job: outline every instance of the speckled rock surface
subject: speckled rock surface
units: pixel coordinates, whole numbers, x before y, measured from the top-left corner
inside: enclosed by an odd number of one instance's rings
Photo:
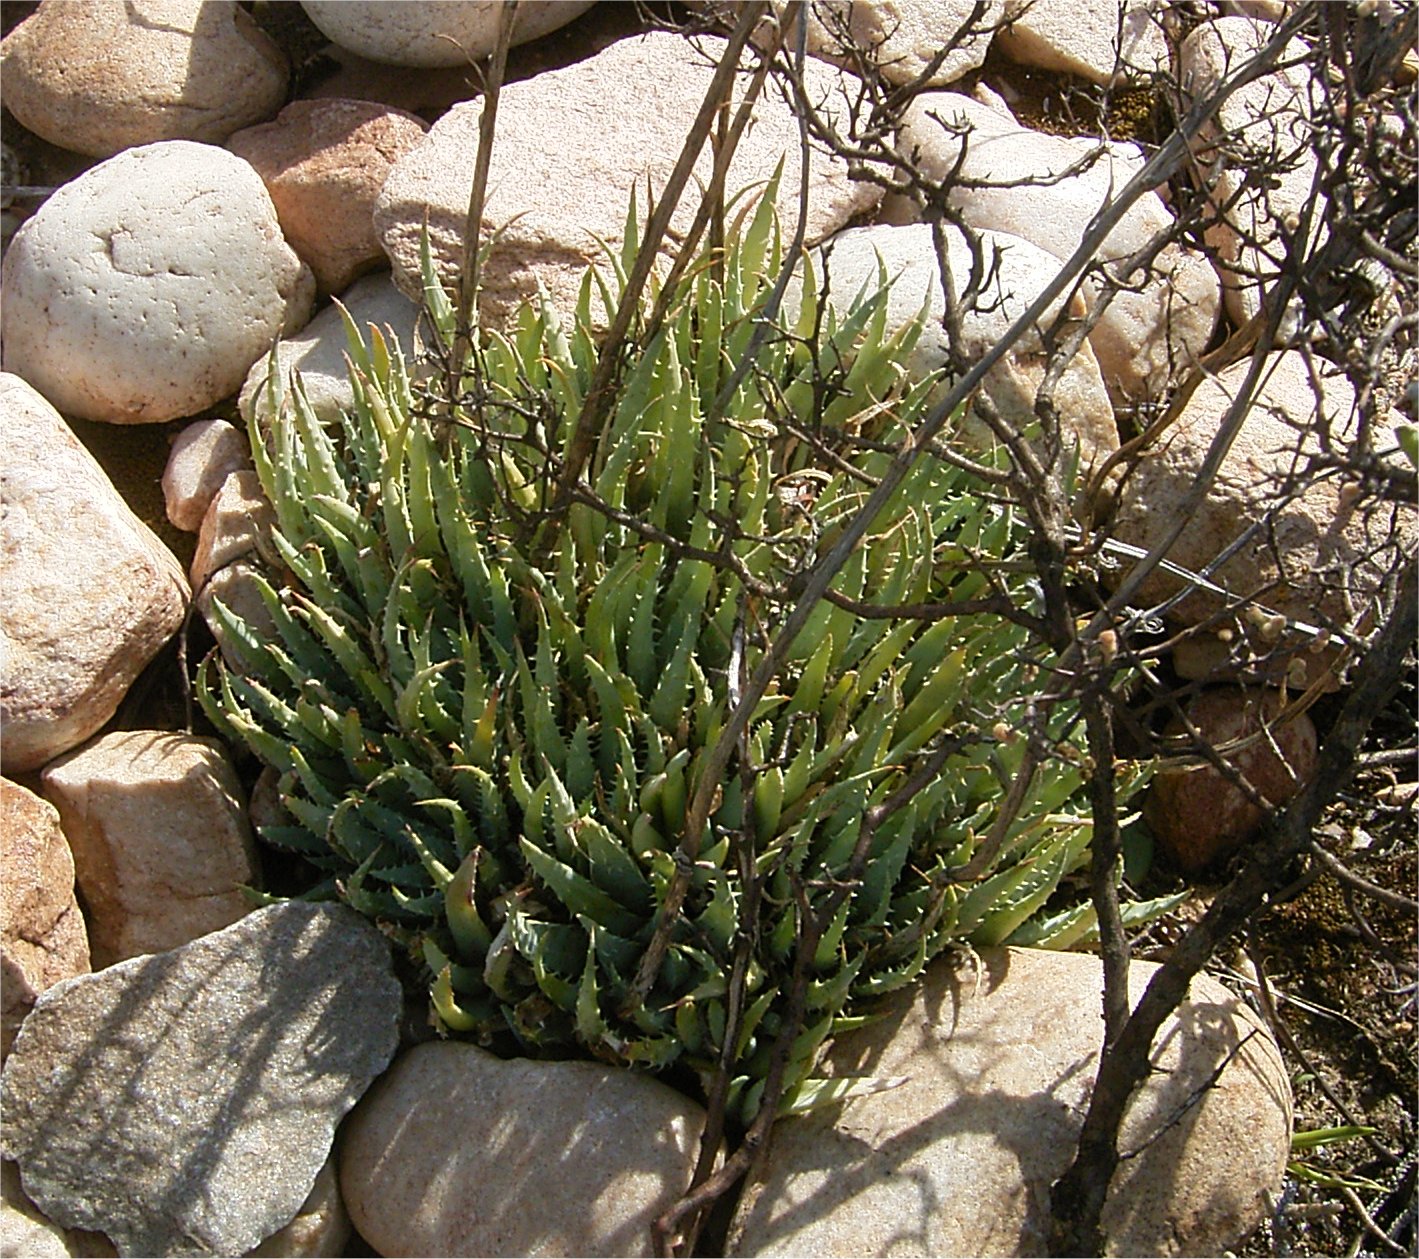
[[[745,1189],[726,1255],[957,1256],[1047,1254],[1048,1193],[1072,1157],[1102,1035],[1100,962],[1090,955],[1023,949],[981,949],[977,974],[968,960],[938,959],[921,984],[894,997],[883,1019],[839,1038],[828,1053],[828,1074],[907,1079],[890,1090],[779,1123],[763,1178]],[[1158,1070],[1143,1087],[1121,1130],[1121,1148],[1132,1156],[1121,1164],[1101,1219],[1111,1255],[1220,1254],[1254,1229],[1266,1213],[1265,1194],[1279,1192],[1290,1144],[1291,1108],[1288,1074],[1270,1034],[1245,1005],[1217,982],[1200,977],[1158,1040]],[[1134,961],[1129,981],[1135,1002],[1156,966]]]
[[[888,327],[895,330],[916,317],[925,299],[929,304],[928,319],[907,368],[917,380],[947,365],[949,344],[941,320],[945,305],[931,227],[923,225],[855,228],[837,234],[814,260],[820,277],[825,269],[829,280],[829,300],[843,315],[864,285],[876,285],[879,261],[894,280],[888,300]],[[987,231],[980,233],[986,254],[999,250],[999,267],[972,310],[962,314],[963,351],[970,361],[992,346],[1038,294],[1052,273],[1054,257],[1019,237]],[[1086,342],[1062,373],[1054,394],[1067,441],[1078,444],[1086,465],[1096,463],[1119,446],[1114,414],[1093,352]],[[985,377],[984,390],[1005,421],[1020,432],[1035,421],[1035,399],[1044,375],[1046,354],[1039,334],[1025,338]],[[949,259],[956,285],[964,287],[971,272],[972,254],[964,236],[957,229],[947,229]],[[1053,313],[1041,325],[1049,326]]]
[[[442,0],[438,3],[390,4],[374,0],[302,0],[303,9],[331,41],[374,61],[413,67],[448,67],[469,65],[490,55],[496,42],[500,4],[486,0]],[[523,0],[516,17],[512,37],[515,43],[527,42],[570,22],[590,7],[593,0]]]
[[[483,314],[496,321],[544,285],[559,309],[572,310],[586,265],[603,258],[598,236],[615,250],[623,239],[628,199],[636,186],[643,216],[647,178],[657,193],[663,188],[713,73],[711,61],[724,42],[706,35],[699,46],[675,34],[656,33],[621,41],[587,61],[503,88],[498,115],[499,141],[492,158],[483,230],[503,233],[484,266]],[[454,106],[433,128],[422,144],[396,164],[375,205],[375,223],[401,289],[417,297],[420,239],[426,218],[435,261],[447,281],[461,264],[461,236],[467,213],[481,104],[472,102]],[[778,95],[766,92],[730,168],[726,187],[731,193],[768,178],[784,160],[778,207],[785,224],[795,221],[799,175],[797,126]],[[810,158],[810,206],[805,240],[812,245],[879,201],[881,189],[849,180],[846,164],[814,152]],[[826,113],[844,118],[848,106],[839,72],[817,61],[806,66],[807,88]],[[672,219],[672,234],[687,231],[697,203],[692,184]],[[626,84],[636,84],[637,109],[609,110],[604,105],[626,91]],[[707,146],[695,168],[699,180],[708,182],[712,157]]]
[[[85,923],[75,897],[74,862],[55,807],[26,788],[7,779],[0,779],[0,974],[0,1058],[8,1052],[15,1035],[38,995],[60,980],[89,971],[90,959]]]
[[[342,1133],[340,1176],[345,1201],[358,1232],[382,1254],[517,1256],[528,1255],[651,1255],[650,1222],[688,1187],[705,1115],[698,1105],[649,1076],[589,1062],[503,1061],[468,1043],[435,1042],[408,1049],[354,1112]]]
[[[78,884],[88,910],[90,939],[96,966],[170,949],[236,922],[252,909],[241,886],[259,886],[259,861],[244,807],[243,792],[225,746],[217,740],[169,732],[140,730],[110,732],[48,766],[43,775],[45,794],[58,808],[74,857]]]
[[[329,1156],[334,1127],[393,1056],[401,1000],[387,941],[347,907],[289,902],[256,911],[231,927],[168,953],[131,959],[94,975],[62,982],[45,993],[27,1022],[0,1076],[5,1115],[3,1153],[19,1162],[25,1191],[51,1220],[63,1226],[102,1230],[129,1256],[243,1254],[293,1219]]]
[[[8,773],[34,769],[89,738],[111,717],[132,682],[181,623],[189,593],[186,578],[173,555],[124,503],[104,473],[50,404],[19,377],[0,373],[0,409],[6,438],[0,444],[0,488],[6,513],[0,539],[0,751]]]
[[[946,85],[978,68],[984,61],[998,24],[1010,13],[1021,7],[1021,0],[987,0],[977,19],[975,0],[836,0],[828,6],[815,6],[808,36],[817,55],[831,57],[841,39],[823,20],[822,9],[827,8],[835,22],[845,22],[853,41],[873,50],[885,80],[896,85],[912,82],[925,72],[938,51],[954,40],[956,44],[928,80],[932,85]]]
[[[327,99],[293,101],[272,122],[238,132],[228,142],[227,149],[249,162],[261,176],[274,203],[286,241],[311,268],[322,291],[339,293],[362,272],[387,265],[371,219],[374,200],[395,161],[419,143],[429,126],[417,116],[366,101]]]
[[[61,148],[103,158],[130,147],[173,138],[221,144],[232,132],[273,115],[285,97],[289,72],[285,56],[235,0],[43,0],[36,12],[12,31],[1,46],[6,108],[26,127]]]
[[[128,150],[97,165],[55,193],[17,233],[3,259],[3,360],[5,369],[24,377],[65,414],[114,423],[158,422],[191,415],[235,392],[249,368],[278,335],[304,325],[314,296],[314,278],[283,240],[270,197],[251,165],[220,148],[186,141],[169,141]]]

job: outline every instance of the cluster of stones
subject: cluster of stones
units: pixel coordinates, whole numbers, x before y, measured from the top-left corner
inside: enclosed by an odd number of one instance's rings
[[[23,1254],[104,1253],[103,1233],[122,1254],[342,1254],[353,1225],[380,1254],[648,1253],[649,1221],[688,1184],[704,1114],[661,1083],[594,1065],[502,1062],[469,1045],[409,1042],[387,945],[349,911],[289,904],[251,910],[262,878],[250,803],[223,745],[182,733],[108,728],[128,688],[195,608],[206,615],[214,598],[257,620],[249,567],[271,520],[242,431],[220,418],[192,422],[174,442],[162,483],[171,525],[198,535],[188,572],[130,508],[65,420],[144,425],[193,417],[236,395],[242,417],[260,420],[268,373],[298,371],[316,412],[332,417],[349,398],[336,294],[353,317],[413,345],[421,232],[447,276],[457,266],[481,109],[470,65],[492,48],[498,6],[303,1],[336,73],[294,101],[287,55],[231,0],[45,0],[1,45],[7,110],[46,144],[65,181],[22,225],[6,210],[0,472],[5,504],[0,571],[3,869],[3,1155],[8,1159],[0,1237]],[[898,1087],[783,1125],[773,1161],[745,1195],[728,1241],[733,1253],[1034,1253],[1042,1244],[1048,1186],[1064,1167],[1097,1051],[1098,962],[1086,956],[992,951],[968,974],[945,962],[885,1019],[835,1044],[827,1071],[897,1080]],[[968,346],[989,347],[1070,254],[1099,206],[1143,165],[1136,146],[1048,136],[1022,125],[999,95],[952,88],[991,48],[1022,64],[1110,83],[1167,61],[1149,4],[1040,0],[996,34],[1012,0],[988,0],[982,32],[961,38],[897,140],[929,177],[961,164],[954,207],[1001,261],[963,333]],[[659,31],[504,87],[486,213],[501,239],[484,272],[483,317],[494,324],[539,288],[569,304],[583,268],[620,240],[631,188],[663,185],[708,82],[718,40]],[[1290,1097],[1277,1050],[1241,1002],[1201,981],[1163,1041],[1172,1047],[1123,1137],[1131,1158],[1105,1218],[1119,1253],[1220,1251],[1254,1227],[1286,1161]],[[1055,398],[1088,467],[1118,449],[1118,409],[1167,393],[1210,343],[1222,308],[1245,319],[1265,282],[1250,228],[1217,245],[1234,271],[1170,244],[1143,285],[1117,296],[1057,383]],[[944,307],[932,235],[912,209],[813,149],[806,240],[841,301],[887,263],[894,320]],[[1245,487],[1263,487],[1287,435],[1322,409],[1342,426],[1353,402],[1340,378],[1316,381],[1298,354],[1278,351],[1259,406],[1218,479],[1237,495],[1205,504],[1172,553],[1182,567],[1201,568],[1261,509]],[[1294,545],[1241,547],[1215,579],[1274,591],[1270,605],[1287,617],[1364,611],[1371,589],[1333,590],[1323,575],[1370,551],[1375,528],[1321,488],[1284,509]],[[1226,374],[1196,390],[1166,448],[1121,493],[1116,536],[1144,550],[1161,534],[1204,455],[1235,384]],[[838,13],[897,81],[912,77],[972,14],[971,0],[861,0]],[[782,218],[796,216],[798,129],[785,104],[767,96],[733,163],[731,187],[765,181],[783,159]],[[1027,424],[1045,367],[1038,334],[999,363],[983,390],[1005,420]],[[1217,19],[1184,46],[1184,80],[1203,90],[1229,55],[1265,37],[1262,19]],[[809,26],[808,90],[823,111],[846,113],[851,86],[835,59],[842,25],[825,6]],[[1246,774],[1276,800],[1305,772],[1315,733],[1299,719],[1286,763],[1265,742]],[[1104,242],[1101,261],[1127,259],[1171,220],[1163,199],[1146,192]],[[1205,730],[1253,731],[1273,701],[1232,688],[1191,714]],[[1197,832],[1218,812],[1215,784],[1155,807],[1158,828]],[[533,41],[578,18],[590,4],[522,3],[513,40]],[[1198,591],[1170,609],[1179,626],[1204,622],[1217,609]],[[928,334],[916,353],[922,373],[944,362],[944,342]],[[1287,207],[1241,200],[1234,210],[1265,224]],[[965,237],[946,232],[954,272],[970,272]],[[1165,575],[1139,598],[1160,602],[1181,589]],[[1085,287],[1064,313],[1082,317],[1099,296]],[[1304,85],[1279,76],[1272,87],[1303,103]]]

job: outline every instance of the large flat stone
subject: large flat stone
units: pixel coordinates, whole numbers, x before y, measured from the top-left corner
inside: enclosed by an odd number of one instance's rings
[[[243,1253],[289,1222],[302,1206],[329,1155],[335,1126],[394,1055],[401,998],[386,942],[371,926],[347,907],[289,902],[256,911],[231,927],[170,952],[131,959],[97,974],[64,981],[44,993],[18,1037],[0,1079],[5,1121],[0,1153],[19,1161],[25,1192],[55,1224],[106,1232],[124,1255],[231,1255]]]
[[[1102,1040],[1100,962],[1091,955],[994,948],[980,952],[980,970],[946,957],[930,969],[922,986],[898,996],[880,1021],[836,1040],[828,1056],[828,1075],[908,1078],[898,1087],[778,1124],[764,1175],[745,1190],[726,1253],[736,1255],[1022,1256],[1047,1254],[1050,1188],[1072,1159]],[[1219,1254],[1248,1234],[1264,1217],[1264,1193],[1278,1190],[1289,1150],[1291,1109],[1288,1079],[1278,1051],[1258,1018],[1221,985],[1201,977],[1155,1047],[1155,1073],[1137,1097],[1121,1132],[1121,1149],[1130,1154],[1114,1178],[1102,1222],[1111,1255]],[[1135,1001],[1156,966],[1135,962],[1129,975]]]
[[[498,320],[545,287],[558,311],[574,311],[584,268],[605,261],[601,242],[619,250],[633,188],[642,220],[647,214],[647,184],[659,199],[726,43],[709,35],[693,42],[673,33],[658,32],[614,44],[593,58],[503,88],[483,221],[485,236],[499,234],[482,272],[481,310],[486,319]],[[446,284],[459,272],[482,104],[471,101],[450,108],[416,149],[399,158],[375,203],[374,222],[400,288],[416,300],[420,295],[419,258],[425,224],[434,260]],[[797,121],[778,93],[766,87],[729,170],[725,191],[730,195],[768,180],[783,162],[778,208],[787,233],[796,219],[800,165]],[[814,150],[809,158],[810,192],[806,239],[810,246],[880,201],[881,189],[850,179],[846,162]],[[805,68],[806,89],[821,113],[845,127],[850,106],[846,76],[816,60]],[[684,235],[694,217],[697,200],[693,178],[670,223],[670,241]],[[695,168],[695,179],[707,184],[713,157],[707,144]],[[628,98],[634,95],[636,108],[607,108],[607,103]]]

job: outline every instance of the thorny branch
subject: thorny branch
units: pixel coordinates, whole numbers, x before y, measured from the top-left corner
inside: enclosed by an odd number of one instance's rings
[[[1129,943],[1119,914],[1116,875],[1121,851],[1113,768],[1117,755],[1112,721],[1120,706],[1112,688],[1120,667],[1142,661],[1128,638],[1165,609],[1138,612],[1131,605],[1148,576],[1159,567],[1175,569],[1168,555],[1205,495],[1246,417],[1294,296],[1314,306],[1314,281],[1361,251],[1407,273],[1412,267],[1372,209],[1355,216],[1364,229],[1318,255],[1305,250],[1316,234],[1307,220],[1293,231],[1267,305],[1187,373],[1159,416],[1094,474],[1086,503],[1100,504],[1115,469],[1126,469],[1165,434],[1202,380],[1249,355],[1249,369],[1207,454],[1191,494],[1176,508],[1174,526],[1077,624],[1068,609],[1077,597],[1075,558],[1084,553],[1058,473],[1059,429],[1049,394],[1064,363],[1093,329],[1113,294],[1146,278],[1167,238],[1157,239],[1103,274],[1103,291],[1081,325],[1061,336],[1045,332],[1054,354],[1038,404],[1045,444],[1034,448],[992,414],[978,389],[991,367],[1085,274],[1100,278],[1095,260],[1102,243],[1137,197],[1188,170],[1199,171],[1200,137],[1228,95],[1281,66],[1298,31],[1317,32],[1315,6],[1297,6],[1257,53],[1234,66],[1212,93],[1193,102],[1142,170],[1100,211],[1054,280],[993,348],[973,363],[957,358],[954,386],[938,409],[900,449],[857,520],[870,519],[916,457],[940,455],[935,439],[945,418],[972,401],[1012,457],[1007,482],[1039,532],[1035,556],[1047,614],[1031,627],[1055,655],[1057,693],[1078,699],[1094,771],[1089,781],[1095,828],[1090,885],[1099,916],[1105,971],[1105,1034],[1099,1086],[1074,1167],[1055,1189],[1057,1253],[1098,1253],[1098,1216],[1117,1154],[1117,1126],[1133,1087],[1146,1071],[1145,1023],[1156,1029],[1182,996],[1188,979],[1247,915],[1282,885],[1263,878],[1287,867],[1260,862],[1232,885],[1230,901],[1191,935],[1192,949],[1150,988],[1151,998],[1130,1018],[1127,994]],[[816,140],[850,162],[856,174],[914,194],[934,226],[946,300],[944,323],[954,345],[959,341],[960,312],[978,299],[990,267],[973,234],[949,204],[952,175],[934,186],[890,147],[893,121],[930,80],[930,69],[911,84],[888,89],[875,73],[871,56],[859,55],[852,63],[867,85],[846,131],[821,116],[790,74],[788,90]],[[694,855],[710,792],[730,762],[744,722],[818,598],[842,602],[830,589],[831,578],[859,539],[851,525],[808,575],[797,604],[753,677],[747,679],[710,769],[700,781],[701,808],[692,808],[682,851]],[[1267,852],[1298,852],[1309,819],[1351,771],[1362,731],[1343,716],[1327,742],[1327,765],[1274,830]],[[1390,625],[1362,659],[1354,692],[1373,698],[1392,684],[1405,641],[1414,638],[1411,616],[1407,628]],[[976,255],[971,274],[959,290],[948,263],[941,228],[948,221],[964,232]],[[1373,460],[1368,482],[1401,502],[1413,496],[1413,474]],[[1201,232],[1208,214],[1183,206],[1172,239]],[[1337,466],[1352,472],[1367,453],[1353,444],[1327,453]],[[1011,790],[984,850],[998,843],[1011,822]],[[1357,379],[1362,408],[1369,408],[1374,362]],[[1020,788],[1047,749],[1031,748],[1015,785]],[[1363,698],[1345,709],[1347,714],[1365,713]],[[1224,556],[1194,579],[1203,584]],[[1394,337],[1404,321],[1392,321],[1387,336]],[[1236,611],[1250,605],[1245,598],[1229,602]],[[969,879],[978,862],[956,874]],[[1404,592],[1384,603],[1404,603]]]
[[[1189,238],[1212,222],[1200,194],[1180,208],[1175,231],[1102,270],[1100,248],[1138,198],[1203,167],[1201,137],[1227,97],[1277,68],[1298,31],[1317,35],[1317,7],[1297,5],[1262,48],[1181,113],[1174,130],[1087,226],[1074,253],[993,346],[969,362],[960,350],[962,314],[981,299],[993,265],[949,197],[961,169],[932,182],[892,145],[893,128],[950,52],[944,47],[914,83],[886,85],[870,49],[849,54],[864,85],[846,127],[822,115],[803,87],[804,13],[790,5],[752,75],[746,97],[727,122],[740,57],[770,6],[745,4],[669,183],[654,208],[643,248],[602,348],[545,525],[576,501],[678,552],[732,569],[732,551],[695,551],[599,501],[581,475],[615,388],[639,295],[700,151],[719,119],[714,165],[690,234],[697,238],[722,211],[725,173],[772,62],[801,122],[805,182],[809,138],[847,160],[854,174],[916,198],[934,229],[946,307],[942,321],[955,355],[952,383],[935,409],[899,446],[831,547],[794,578],[793,603],[752,672],[743,663],[747,613],[741,609],[730,715],[692,789],[670,894],[626,1003],[640,1002],[653,986],[720,786],[734,764],[747,785],[755,772],[745,737],[749,721],[817,604],[824,599],[863,616],[942,617],[989,611],[1027,624],[1053,662],[1045,671],[1043,705],[1067,697],[1078,701],[1093,772],[1088,776],[1094,828],[1090,889],[1098,913],[1104,964],[1104,1051],[1074,1164],[1053,1189],[1055,1254],[1101,1254],[1100,1213],[1118,1157],[1117,1132],[1130,1098],[1146,1076],[1153,1037],[1217,948],[1289,880],[1321,808],[1353,771],[1360,740],[1415,638],[1415,574],[1411,560],[1394,597],[1397,615],[1373,635],[1355,667],[1354,687],[1322,750],[1321,767],[1287,811],[1271,817],[1255,853],[1155,977],[1132,1015],[1126,998],[1129,946],[1115,891],[1121,844],[1116,780],[1118,715],[1127,712],[1115,681],[1126,666],[1141,670],[1150,654],[1130,637],[1164,609],[1137,610],[1133,602],[1151,572],[1174,566],[1168,557],[1246,418],[1265,364],[1295,296],[1334,341],[1348,328],[1344,292],[1325,282],[1371,258],[1409,275],[1413,262],[1383,214],[1384,198],[1350,203],[1354,231],[1334,232],[1317,253],[1310,223],[1299,223],[1286,244],[1281,273],[1265,308],[1199,361],[1141,432],[1095,471],[1085,498],[1091,522],[1117,471],[1125,471],[1164,436],[1201,380],[1250,354],[1249,371],[1168,534],[1103,595],[1080,570],[1105,548],[1078,524],[1061,469],[1060,419],[1051,394],[1064,365],[1096,325],[1113,294],[1146,281],[1166,240]],[[1011,608],[1003,591],[976,601],[883,607],[841,595],[831,584],[918,459],[966,460],[939,441],[948,424],[972,405],[1010,456],[1009,470],[991,475],[1034,525],[1040,612]],[[759,1114],[748,1132],[717,1167],[735,1034],[752,940],[736,938],[730,974],[729,1028],[710,1088],[709,1121],[692,1189],[655,1223],[660,1253],[689,1253],[712,1202],[765,1156],[790,1048],[801,1026],[810,961],[820,933],[851,888],[848,880],[813,907],[801,883],[793,987]],[[1087,317],[1068,326],[1061,315],[1042,335],[1051,358],[1037,406],[1043,438],[1033,445],[995,414],[981,388],[992,369],[1087,280],[1102,288]],[[992,829],[970,864],[953,873],[963,882],[977,876],[1007,835],[1036,766],[1055,751],[1033,737]],[[1350,119],[1361,119],[1365,87],[1393,55],[1381,40],[1363,65],[1344,56],[1348,29],[1330,15],[1328,52],[1341,66]],[[865,819],[852,864],[859,873],[875,830],[946,762],[943,749]],[[760,896],[752,825],[733,839],[747,901]],[[1371,459],[1367,481],[1398,500],[1413,491],[1413,476]],[[951,275],[944,225],[961,230],[974,254],[969,276]],[[1377,406],[1375,361],[1348,362],[1367,418]],[[1333,199],[1345,183],[1348,157],[1343,143],[1316,179]],[[722,391],[716,412],[753,366],[765,323]],[[1359,449],[1336,442],[1322,456],[1349,470],[1369,451],[1365,438]],[[802,245],[803,214],[769,310],[775,311]],[[748,596],[782,601],[786,593],[740,573]],[[1394,339],[1413,326],[1392,318],[1380,338]],[[797,58],[780,57],[790,29],[797,34]],[[987,6],[981,2],[971,22],[983,28]],[[692,254],[693,238],[683,246],[676,269]]]
[[[1190,930],[1152,980],[1112,1047],[1103,1055],[1073,1163],[1050,1192],[1053,1215],[1052,1253],[1060,1255],[1096,1255],[1104,1253],[1099,1217],[1118,1158],[1118,1129],[1129,1101],[1150,1070],[1150,1049],[1162,1024],[1184,998],[1189,984],[1223,943],[1244,926],[1290,878],[1295,857],[1307,847],[1324,806],[1354,773],[1356,755],[1372,720],[1396,688],[1409,651],[1419,634],[1419,571],[1412,559],[1405,569],[1395,616],[1378,634],[1357,668],[1355,682],[1320,753],[1318,768],[1307,785],[1284,811],[1267,819],[1261,836],[1239,874],[1220,891],[1204,918]]]
[[[500,9],[495,46],[485,78],[477,152],[463,239],[464,250],[459,285],[457,330],[451,358],[453,365],[468,361],[473,335],[474,306],[479,289],[482,255],[481,240],[486,189],[495,138],[498,104],[519,3],[514,0]],[[456,393],[457,380],[449,380],[450,393]]]

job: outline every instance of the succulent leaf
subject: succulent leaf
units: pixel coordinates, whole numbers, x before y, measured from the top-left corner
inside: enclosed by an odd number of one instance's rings
[[[927,409],[935,380],[908,381],[907,362],[926,315],[890,332],[884,269],[842,317],[825,308],[811,267],[793,321],[768,307],[784,255],[769,185],[740,203],[720,253],[706,252],[682,272],[660,327],[631,344],[570,506],[558,505],[558,479],[598,362],[594,324],[618,302],[640,246],[640,216],[633,198],[623,243],[583,279],[574,312],[558,312],[542,293],[501,332],[479,327],[465,359],[415,385],[399,344],[346,318],[353,402],[337,426],[318,423],[298,382],[268,381],[269,419],[251,427],[254,461],[278,524],[258,589],[276,632],[261,634],[220,604],[215,614],[242,668],[211,656],[199,671],[199,698],[216,727],[278,770],[288,822],[262,834],[306,857],[340,896],[411,947],[441,1029],[507,1050],[563,1055],[575,1051],[645,1069],[718,1063],[732,1025],[730,1103],[739,1122],[753,1118],[779,1037],[788,1056],[785,1113],[886,1085],[813,1076],[823,1045],[958,940],[1064,943],[1088,934],[1091,911],[1058,895],[1088,847],[1078,762],[1056,756],[1035,774],[992,867],[973,885],[952,878],[988,832],[1024,751],[990,732],[1022,728],[1047,664],[1020,625],[991,614],[930,619],[857,615],[852,602],[886,605],[971,598],[995,589],[1038,613],[1024,563],[1027,524],[960,466],[922,457],[841,568],[752,714],[701,835],[685,836],[692,801],[739,695],[790,613],[802,577],[833,545]],[[421,256],[429,341],[445,359],[458,341],[455,304],[439,284],[427,244]],[[729,1015],[731,959],[752,946],[737,1023]],[[665,955],[644,993],[636,975],[662,921]],[[1040,737],[1062,747],[1074,716],[1062,705]],[[806,977],[804,1026],[789,1016],[796,964]],[[723,400],[728,375],[752,351],[756,362]],[[644,330],[654,289],[632,323]]]

